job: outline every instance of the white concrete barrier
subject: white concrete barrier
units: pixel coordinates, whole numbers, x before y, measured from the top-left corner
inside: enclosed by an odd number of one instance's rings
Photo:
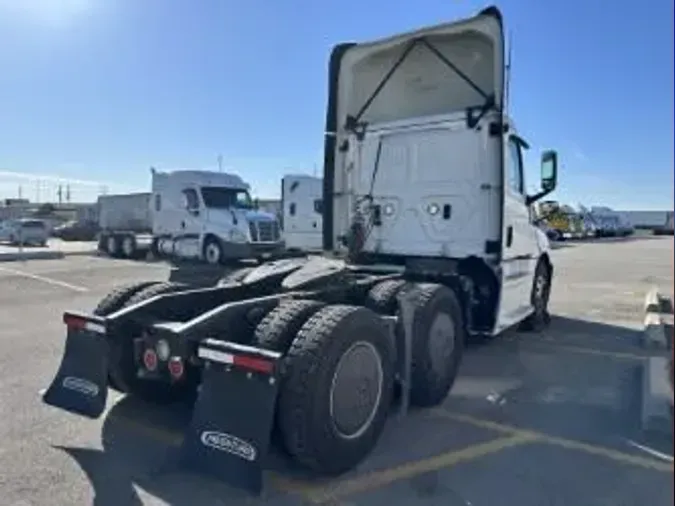
[[[674,394],[672,370],[673,364],[672,346],[673,336],[673,320],[672,301],[653,289],[647,295],[645,302],[645,324],[643,336],[643,344],[651,349],[660,350],[658,354],[647,359],[643,367],[642,382],[642,410],[641,417],[643,430],[660,432],[673,435],[673,420]]]

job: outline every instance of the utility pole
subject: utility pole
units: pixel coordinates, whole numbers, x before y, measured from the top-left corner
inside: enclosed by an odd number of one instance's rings
[[[66,185],[66,202],[70,203],[71,198],[71,194],[70,185],[68,185],[70,184]]]
[[[60,205],[62,204],[63,190],[61,183],[60,185],[59,183],[57,193],[59,206]]]
[[[219,154],[217,158],[218,166],[218,171],[221,172],[222,172],[222,163],[223,159],[222,155]]]

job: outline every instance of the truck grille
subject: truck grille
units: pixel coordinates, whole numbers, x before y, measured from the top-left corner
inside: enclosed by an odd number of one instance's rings
[[[276,221],[253,221],[249,223],[249,228],[252,242],[278,242],[280,237],[280,232],[278,224]]]

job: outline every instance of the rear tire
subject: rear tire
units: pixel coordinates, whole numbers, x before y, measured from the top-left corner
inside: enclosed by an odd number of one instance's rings
[[[129,299],[138,292],[156,283],[151,281],[144,281],[125,285],[115,288],[110,292],[101,300],[93,311],[93,314],[97,316],[107,316],[122,309]],[[116,382],[114,374],[108,374],[108,386],[118,391],[122,391],[121,385]],[[111,363],[109,367],[113,365]]]
[[[545,329],[550,324],[550,315],[548,311],[548,304],[550,296],[551,282],[551,276],[549,267],[545,262],[540,260],[535,270],[531,295],[531,303],[534,308],[534,312],[519,324],[519,330],[539,332]]]
[[[282,380],[279,401],[279,428],[286,449],[300,464],[319,474],[339,474],[353,468],[371,452],[381,434],[389,409],[393,393],[395,349],[387,330],[377,315],[363,307],[337,305],[325,307],[317,312],[303,325],[285,357],[286,373]]]
[[[160,295],[181,291],[189,289],[188,285],[182,283],[170,282],[157,282],[134,294],[127,302],[124,306],[128,306],[136,304],[154,297]]]
[[[125,258],[131,259],[135,258],[137,251],[136,244],[136,240],[134,236],[130,235],[127,235],[122,238],[120,247],[122,255]]]
[[[368,308],[378,313],[386,315],[395,315],[398,308],[398,301],[397,297],[400,291],[404,288],[407,283],[406,281],[397,279],[391,279],[379,283],[372,287],[366,298],[365,305]]]
[[[110,292],[101,300],[93,311],[93,314],[97,316],[106,316],[120,310],[133,295],[142,290],[160,282],[150,281],[143,281],[121,286],[114,289]]]
[[[423,407],[436,406],[445,400],[455,381],[462,358],[465,339],[465,329],[462,308],[454,292],[444,285],[426,283],[413,285],[407,295],[412,297],[414,308],[413,335],[412,339],[410,401],[412,405]]]
[[[265,316],[255,329],[253,340],[253,345],[269,350],[284,353],[288,350],[297,334],[305,322],[325,305],[321,302],[310,300],[291,300],[283,302]]]
[[[111,257],[116,258],[119,254],[119,242],[116,236],[110,235],[106,237],[104,245],[106,253]]]
[[[254,267],[246,267],[237,269],[227,274],[220,279],[217,284],[219,286],[231,284],[241,283],[246,277],[250,273],[256,268]]]

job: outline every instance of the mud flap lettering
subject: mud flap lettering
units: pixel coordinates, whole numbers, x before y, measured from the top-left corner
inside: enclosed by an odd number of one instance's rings
[[[91,418],[98,418],[104,411],[107,399],[108,344],[105,334],[96,333],[85,330],[69,329],[66,341],[64,355],[55,378],[43,396],[43,402],[49,405]]]
[[[263,486],[263,473],[266,464],[278,390],[278,379],[274,373],[256,372],[234,365],[230,354],[213,348],[205,364],[202,376],[202,384],[194,410],[192,421],[183,441],[180,458],[182,467],[214,476],[234,487],[242,489],[254,494],[261,494]]]

